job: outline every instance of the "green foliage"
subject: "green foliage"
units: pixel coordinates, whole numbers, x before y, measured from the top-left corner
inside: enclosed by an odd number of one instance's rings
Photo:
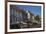
[[[41,20],[39,15],[38,14],[35,18],[36,21],[40,22],[40,20]]]

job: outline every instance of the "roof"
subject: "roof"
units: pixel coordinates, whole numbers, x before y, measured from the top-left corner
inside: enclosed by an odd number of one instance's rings
[[[27,10],[27,13],[30,13],[30,15],[34,15],[32,12]]]
[[[26,11],[22,9],[16,9],[16,11],[24,13],[26,13]]]
[[[22,9],[16,8],[16,11],[26,13],[30,13],[30,15],[34,16],[34,15],[31,11]]]

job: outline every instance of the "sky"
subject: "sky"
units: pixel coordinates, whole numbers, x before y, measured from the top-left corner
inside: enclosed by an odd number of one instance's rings
[[[41,6],[35,6],[23,5],[16,5],[16,8],[22,9],[25,10],[23,9],[28,10],[36,16],[37,15],[41,15]]]

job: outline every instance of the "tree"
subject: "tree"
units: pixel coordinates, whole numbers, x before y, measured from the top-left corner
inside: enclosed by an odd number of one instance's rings
[[[36,21],[40,22],[41,20],[40,16],[38,14],[35,18]]]

